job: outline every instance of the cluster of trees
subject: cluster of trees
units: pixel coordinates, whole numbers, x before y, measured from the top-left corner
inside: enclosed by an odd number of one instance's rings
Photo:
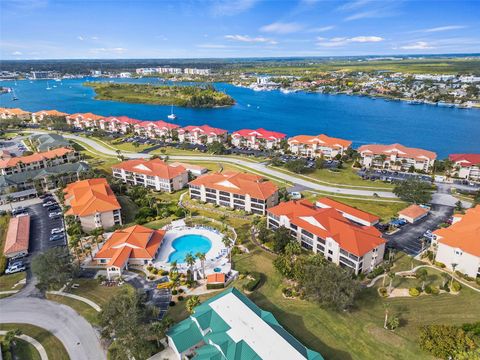
[[[0,357],[5,360],[12,360],[18,358],[19,354],[15,354],[15,350],[17,343],[16,338],[22,334],[21,330],[17,329],[12,329],[7,332],[3,337],[3,338],[0,342],[0,347],[1,355]]]
[[[436,357],[442,359],[471,360],[480,358],[480,322],[470,324],[464,324],[463,326],[445,325],[428,325],[420,328],[419,337],[419,343],[421,348]]]
[[[145,294],[138,292],[131,288],[125,287],[116,296],[111,298],[102,308],[99,317],[102,338],[110,342],[109,353],[109,359],[116,360],[141,359],[147,359],[155,353],[160,345],[160,340],[164,337],[167,330],[173,323],[170,319],[166,318],[161,321],[151,321],[157,317],[159,311],[155,308],[146,304],[146,298]]]
[[[354,279],[351,271],[340,267],[328,261],[320,254],[302,254],[302,250],[297,241],[291,241],[285,246],[284,250],[274,261],[274,266],[282,275],[296,283],[299,291],[305,298],[318,303],[326,307],[341,311],[352,307],[360,291],[360,286],[358,281]]]
[[[220,142],[216,141],[213,142],[207,145],[207,151],[210,153],[217,155],[222,155],[226,153],[226,148],[224,144]]]
[[[43,291],[50,289],[59,289],[78,273],[78,267],[73,262],[73,260],[68,250],[62,247],[55,247],[35,256],[32,261],[32,270],[38,279],[37,288]]]
[[[428,183],[419,180],[413,179],[407,179],[407,180],[397,183],[392,192],[402,200],[410,203],[421,204],[430,203],[432,196],[432,186]]]

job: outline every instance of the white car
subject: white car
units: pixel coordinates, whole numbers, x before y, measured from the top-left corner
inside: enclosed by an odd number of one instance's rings
[[[13,266],[9,267],[5,270],[5,274],[11,274],[19,272],[25,271],[26,269],[25,265],[11,265]]]
[[[49,213],[49,217],[52,218],[61,216],[64,214],[60,211],[58,212],[53,212]]]
[[[56,205],[58,204],[54,201],[49,201],[45,203],[44,202],[43,207],[49,207],[55,205]]]
[[[64,228],[63,227],[61,228],[55,228],[51,230],[51,235],[58,234],[60,234],[64,232]]]

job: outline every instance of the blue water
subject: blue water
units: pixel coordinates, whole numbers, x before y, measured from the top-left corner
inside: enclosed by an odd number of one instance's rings
[[[192,234],[190,235],[186,235],[179,237],[172,242],[172,247],[176,250],[170,254],[167,262],[170,263],[176,260],[178,263],[182,263],[185,261],[185,257],[187,253],[191,253],[193,256],[199,252],[206,253],[210,250],[212,245],[210,240],[206,237],[201,235]]]
[[[176,108],[175,111],[179,117],[176,122],[183,126],[190,124],[199,125],[206,123],[232,131],[241,128],[255,128],[260,127],[283,132],[290,136],[298,134],[317,134],[321,133],[352,140],[355,146],[368,143],[391,143],[398,142],[407,146],[420,147],[435,151],[441,157],[445,157],[450,153],[480,152],[480,110],[449,108],[426,105],[409,105],[405,102],[381,100],[355,96],[299,93],[284,94],[279,91],[259,92],[226,84],[220,83],[215,86],[232,96],[238,102],[235,106],[227,108],[207,109]],[[11,81],[0,82],[1,86],[13,87],[19,100],[13,102],[11,94],[0,95],[0,107],[20,107],[26,110],[35,111],[52,108],[69,113],[80,112],[91,112],[103,115],[124,115],[134,118],[146,120],[167,120],[166,116],[170,113],[170,106],[134,104],[94,100],[94,90],[81,85],[86,79],[76,79],[59,82],[49,81],[50,86],[58,86],[46,91],[47,81],[17,81],[17,85]],[[159,83],[158,79],[116,79],[115,82]]]

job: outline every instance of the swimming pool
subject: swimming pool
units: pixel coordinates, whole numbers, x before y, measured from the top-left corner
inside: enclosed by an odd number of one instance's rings
[[[179,263],[183,263],[185,259],[185,255],[190,252],[193,256],[199,252],[206,253],[211,249],[212,245],[211,241],[206,237],[201,235],[195,234],[190,234],[181,236],[172,241],[172,247],[176,250],[169,254],[167,262],[170,263],[176,261]]]

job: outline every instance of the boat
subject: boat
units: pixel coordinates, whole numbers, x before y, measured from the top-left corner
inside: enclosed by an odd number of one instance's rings
[[[59,82],[62,80],[59,78],[55,78],[54,81]]]
[[[15,92],[13,88],[12,90],[12,101],[16,101],[19,100],[18,97],[17,97]]]
[[[171,114],[168,115],[167,118],[173,120],[177,119],[177,115],[175,113],[174,115],[173,108],[173,104],[171,107]]]
[[[49,85],[48,81],[47,80],[47,85],[46,90],[51,90],[52,89]]]

